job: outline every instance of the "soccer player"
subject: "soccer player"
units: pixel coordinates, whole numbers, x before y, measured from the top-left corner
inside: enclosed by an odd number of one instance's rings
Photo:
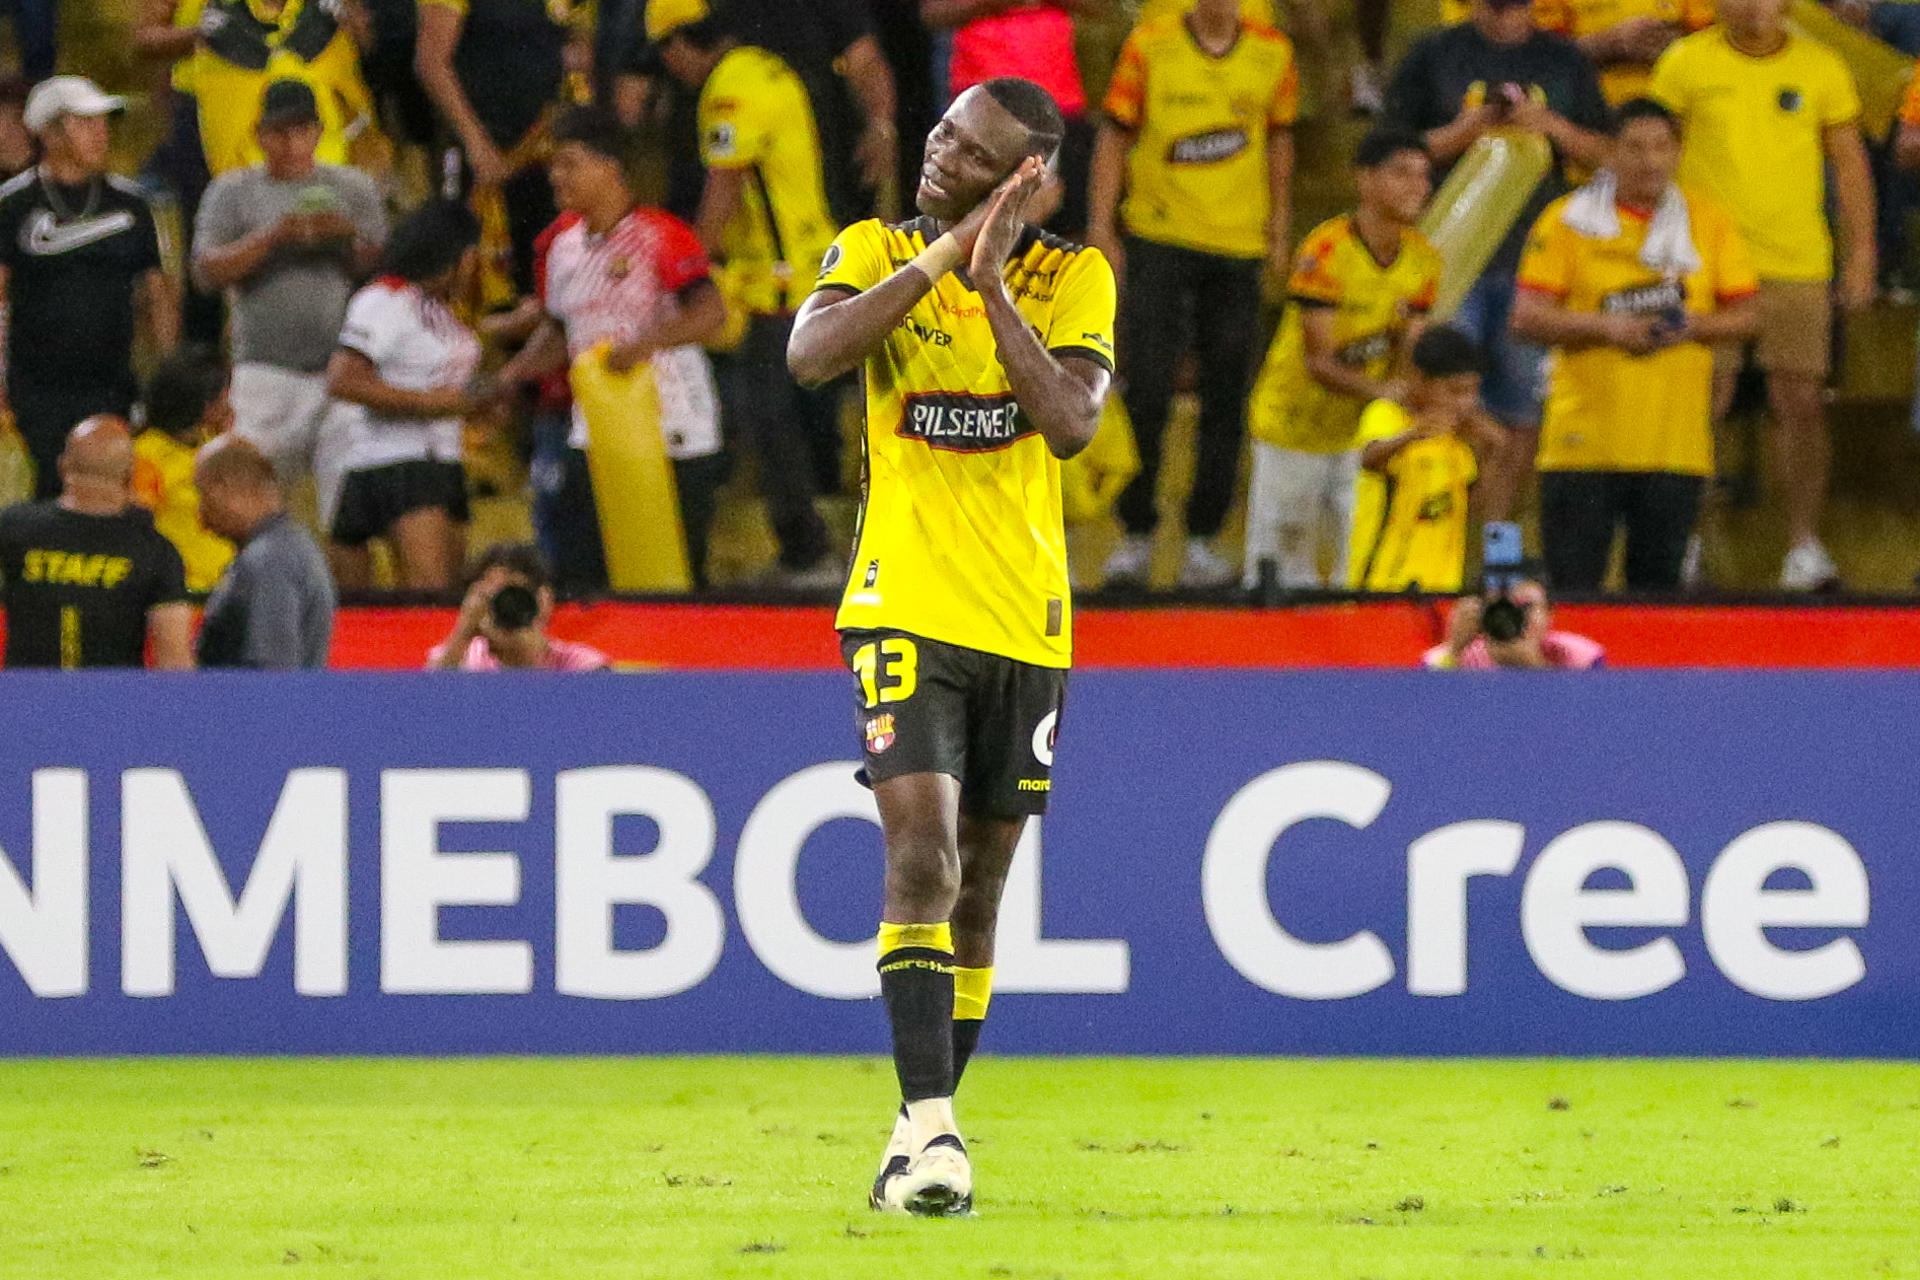
[[[1361,412],[1370,401],[1396,395],[1407,351],[1420,335],[1438,290],[1442,264],[1437,252],[1415,228],[1430,190],[1430,163],[1423,142],[1413,133],[1380,128],[1362,139],[1354,160],[1360,196],[1358,210],[1323,223],[1305,238],[1288,282],[1289,306],[1261,371],[1249,410],[1254,461],[1248,499],[1243,585],[1258,585],[1261,561],[1274,561],[1279,587],[1320,588],[1318,534],[1325,526],[1333,546],[1331,582],[1344,587],[1358,467],[1357,430]]]
[[[1352,550],[1353,586],[1370,591],[1458,592],[1464,575],[1472,493],[1479,477],[1502,462],[1509,437],[1479,406],[1480,382],[1487,357],[1472,339],[1451,327],[1437,327],[1426,331],[1412,347],[1412,370],[1401,398],[1375,400],[1362,414],[1359,431],[1363,467]]]
[[[960,94],[929,136],[915,201],[922,216],[893,227],[869,220],[844,230],[828,253],[816,289],[799,310],[787,357],[795,376],[814,385],[863,365],[866,391],[865,484],[857,552],[836,624],[857,685],[856,718],[886,840],[886,876],[878,962],[904,1104],[871,1195],[873,1207],[932,1215],[966,1213],[972,1202],[972,1174],[951,1099],[977,1040],[990,997],[995,923],[1004,879],[1026,818],[1044,811],[1071,653],[1070,591],[1060,495],[1060,463],[1092,442],[1111,377],[1114,276],[1103,255],[1026,226],[1023,216],[1063,135],[1054,101],[1031,81],[995,78]]]

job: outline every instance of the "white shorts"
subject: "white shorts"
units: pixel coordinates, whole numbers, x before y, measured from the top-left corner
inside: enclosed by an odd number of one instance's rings
[[[314,477],[321,529],[331,526],[345,472],[345,431],[328,393],[325,372],[308,373],[260,363],[242,363],[233,368],[230,397],[235,416],[235,432],[261,449],[273,463],[283,485],[291,486],[308,473]]]
[[[1258,587],[1261,560],[1275,561],[1278,586],[1287,589],[1312,589],[1331,584],[1336,590],[1347,587],[1349,551],[1360,456],[1359,449],[1332,453],[1311,453],[1287,449],[1255,440],[1247,510],[1243,586]],[[1331,574],[1323,580],[1319,570],[1322,536],[1330,543]]]

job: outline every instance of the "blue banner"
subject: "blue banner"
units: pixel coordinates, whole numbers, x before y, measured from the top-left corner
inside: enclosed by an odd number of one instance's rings
[[[1050,815],[1029,828],[1003,907],[989,1050],[1026,1053],[1575,1054],[1920,1056],[1920,792],[1911,781],[1920,676],[1599,672],[1588,675],[1096,672],[1076,677],[1059,737]],[[552,676],[10,674],[0,677],[0,1054],[880,1052],[887,1041],[872,952],[883,855],[871,797],[855,783],[853,682],[830,673]]]

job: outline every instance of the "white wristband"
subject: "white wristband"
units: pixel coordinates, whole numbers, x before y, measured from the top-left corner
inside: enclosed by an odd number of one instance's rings
[[[946,275],[962,265],[964,255],[956,239],[950,231],[940,236],[912,259],[908,265],[920,271],[932,283],[936,284]]]

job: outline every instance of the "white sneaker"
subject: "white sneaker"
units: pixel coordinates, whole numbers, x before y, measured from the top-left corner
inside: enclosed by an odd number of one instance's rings
[[[898,1112],[893,1130],[883,1156],[882,1166],[870,1192],[870,1207],[876,1210],[886,1210],[890,1207],[889,1192],[893,1183],[908,1172],[911,1161],[911,1126],[906,1108],[903,1104]]]
[[[1839,585],[1839,575],[1837,567],[1824,546],[1817,540],[1799,543],[1790,550],[1784,560],[1779,584],[1783,590],[1807,592],[1819,590]]]
[[[1684,556],[1680,574],[1680,586],[1683,591],[1694,592],[1705,590],[1709,585],[1704,562],[1704,543],[1700,533],[1691,534]]]
[[[1152,540],[1149,535],[1129,534],[1124,537],[1105,562],[1103,576],[1105,586],[1126,586],[1143,587],[1147,585],[1152,555]]]
[[[941,1134],[931,1140],[912,1161],[906,1172],[888,1181],[884,1191],[884,1208],[922,1216],[963,1216],[971,1212],[972,1200],[971,1167],[963,1144],[957,1134]]]
[[[1181,586],[1192,588],[1217,588],[1235,582],[1239,576],[1234,567],[1214,552],[1203,538],[1189,538],[1186,543],[1179,581]]]

